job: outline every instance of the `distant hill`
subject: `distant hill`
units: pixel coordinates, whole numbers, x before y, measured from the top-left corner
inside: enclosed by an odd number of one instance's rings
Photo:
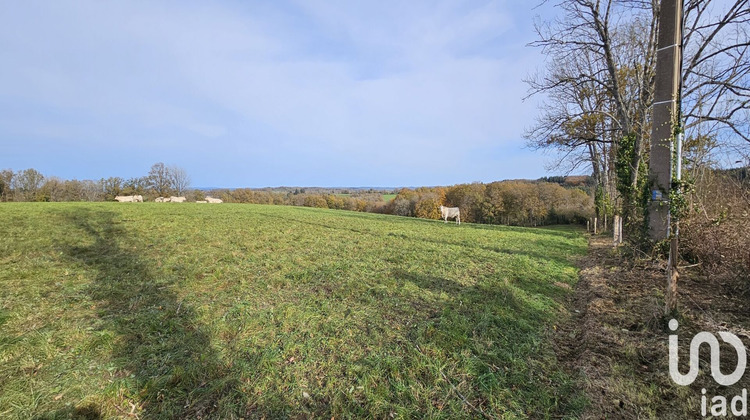
[[[567,187],[581,187],[594,185],[594,181],[592,176],[587,175],[571,175],[567,176],[559,176],[543,177],[536,180],[539,182],[545,182],[556,183],[562,186]]]
[[[276,187],[267,187],[245,188],[250,190],[283,193],[287,193],[330,194],[369,193],[390,194],[395,194],[403,188],[414,190],[421,187],[415,186],[387,187],[327,187],[305,186],[278,186]],[[594,184],[593,177],[586,175],[571,175],[569,176],[559,176],[543,177],[536,180],[524,179],[502,180],[509,181],[545,182],[556,183],[565,187],[580,187],[589,186]],[[194,187],[194,189],[202,191],[235,190],[241,188],[211,187]],[[436,187],[434,185],[426,187]],[[491,182],[485,182],[486,185]]]
[[[328,187],[280,186],[278,187],[244,188],[205,187],[195,187],[195,189],[206,192],[211,191],[219,191],[223,190],[230,191],[244,189],[254,191],[272,192],[285,194],[289,193],[298,194],[342,194],[363,193],[386,194],[397,193],[400,188],[386,187]]]

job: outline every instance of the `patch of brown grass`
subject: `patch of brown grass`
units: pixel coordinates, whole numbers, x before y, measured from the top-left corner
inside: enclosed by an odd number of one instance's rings
[[[665,264],[654,260],[628,260],[612,249],[610,238],[592,237],[588,255],[580,260],[580,279],[568,304],[573,316],[559,328],[555,336],[558,356],[571,372],[577,375],[590,403],[582,418],[618,418],[629,419],[646,418],[675,419],[700,417],[702,388],[706,388],[708,395],[737,395],[742,387],[748,387],[746,379],[732,387],[720,387],[712,380],[706,360],[702,361],[698,380],[689,387],[678,386],[670,379],[668,365],[668,318],[664,316],[664,291],[666,287]],[[727,329],[745,340],[748,323],[743,309],[747,303],[745,297],[731,294],[727,287],[709,283],[700,272],[683,270],[679,293],[680,312],[679,323],[681,373],[686,370],[689,341],[697,331],[715,332]],[[728,349],[722,353],[723,373],[734,370]]]

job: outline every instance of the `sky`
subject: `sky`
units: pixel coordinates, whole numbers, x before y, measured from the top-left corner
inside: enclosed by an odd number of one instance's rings
[[[503,1],[230,1],[0,1],[0,168],[33,169],[69,180],[144,176],[156,161],[186,169],[195,187],[334,186],[402,186],[443,185],[545,176],[545,155],[526,149],[522,135],[537,115],[538,99],[523,100],[528,91],[523,79],[543,66],[542,51],[526,45],[534,39],[534,17],[551,13],[548,8],[534,8],[535,2]]]

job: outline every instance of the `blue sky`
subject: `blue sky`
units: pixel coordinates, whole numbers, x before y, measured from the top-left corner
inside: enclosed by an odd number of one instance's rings
[[[528,87],[521,80],[544,63],[540,50],[525,46],[533,39],[533,18],[549,11],[533,8],[534,2],[500,1],[264,1],[0,1],[0,168],[24,169],[29,167],[64,178],[93,179],[110,176],[131,177],[145,175],[154,162],[185,167],[195,186],[255,187],[284,185],[357,186],[451,185],[456,183],[545,176],[545,157],[524,148],[523,130],[534,122],[536,100],[522,101]]]

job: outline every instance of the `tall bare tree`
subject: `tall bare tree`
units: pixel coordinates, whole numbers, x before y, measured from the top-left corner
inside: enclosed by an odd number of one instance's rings
[[[154,191],[157,196],[167,197],[172,194],[172,180],[169,168],[164,163],[160,162],[152,165],[147,177],[148,181],[148,187]]]
[[[697,144],[703,148],[717,146],[724,148],[739,148],[743,152],[747,152],[750,141],[750,0],[729,2],[725,7],[717,7],[718,1],[690,0],[685,3],[685,23],[682,109],[686,133],[694,140],[710,140]]]
[[[531,94],[546,94],[549,102],[542,111],[534,127],[527,131],[526,136],[533,147],[557,149],[563,153],[563,163],[571,166],[589,164],[599,185],[612,199],[615,193],[615,158],[621,139],[628,134],[632,139],[627,183],[633,191],[639,182],[640,170],[649,132],[649,107],[651,103],[657,17],[656,3],[615,1],[565,0],[557,4],[563,13],[551,22],[540,22],[535,26],[539,39],[531,45],[541,48],[549,57],[547,69],[527,80]]]
[[[534,126],[527,130],[526,137],[532,147],[558,150],[562,155],[560,162],[569,167],[590,165],[599,184],[609,193],[613,191],[616,157],[624,164],[619,172],[627,187],[624,191],[636,192],[644,174],[641,169],[646,160],[651,127],[650,112],[653,96],[656,38],[659,13],[659,0],[562,0],[556,3],[561,14],[553,20],[537,22],[538,40],[531,44],[548,56],[548,64],[543,71],[527,79],[531,95],[546,95],[546,101]],[[731,133],[737,138],[748,140],[750,68],[748,45],[749,0],[726,2],[714,0],[690,0],[685,7],[685,20],[683,90],[684,114],[688,138],[714,138]],[[625,204],[631,204],[636,197],[627,197]]]
[[[25,170],[18,172],[13,179],[13,187],[17,201],[35,201],[38,192],[44,180],[44,176],[38,171],[32,168],[30,168]]]
[[[183,168],[175,166],[170,166],[168,169],[169,177],[170,175],[171,186],[178,196],[182,196],[188,190],[190,186],[191,180],[186,170]]]

